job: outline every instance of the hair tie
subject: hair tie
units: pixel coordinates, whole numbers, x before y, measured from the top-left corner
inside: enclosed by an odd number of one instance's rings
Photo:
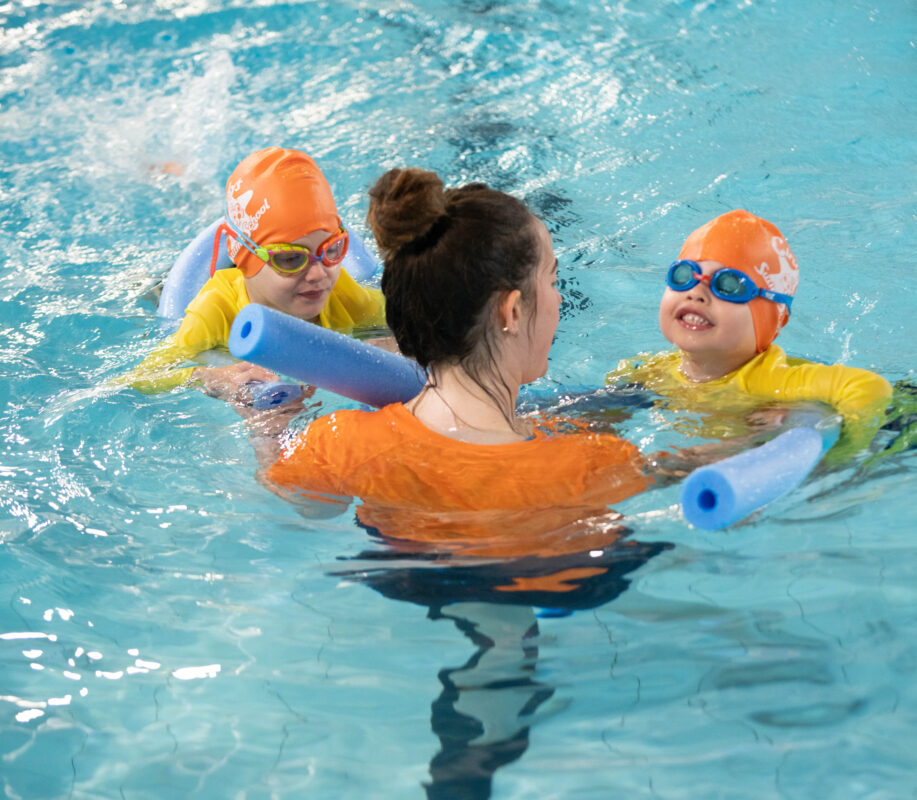
[[[436,219],[427,231],[409,242],[402,246],[401,252],[410,255],[416,255],[435,246],[451,225],[451,219],[446,212]]]

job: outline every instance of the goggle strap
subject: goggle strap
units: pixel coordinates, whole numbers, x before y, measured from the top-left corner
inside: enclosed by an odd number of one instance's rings
[[[765,290],[761,289],[759,295],[775,303],[781,303],[785,305],[788,311],[789,311],[793,298],[792,296],[775,292],[770,290]]]
[[[232,223],[231,219],[228,212],[228,208],[224,208],[224,221],[223,225],[226,229],[226,233],[232,236],[238,240],[240,244],[248,250],[254,255],[258,256],[258,245],[240,229]]]
[[[225,221],[218,226],[216,230],[213,243],[209,274],[211,278],[214,277],[216,269],[216,264],[218,259],[219,249],[223,234],[227,234],[232,231]]]

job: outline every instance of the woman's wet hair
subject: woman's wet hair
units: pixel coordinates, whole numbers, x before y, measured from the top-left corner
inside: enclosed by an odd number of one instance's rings
[[[424,368],[440,363],[459,363],[477,379],[494,364],[494,305],[499,292],[520,290],[524,301],[533,296],[533,280],[540,252],[534,217],[522,201],[478,182],[447,190],[434,172],[411,168],[389,170],[371,188],[368,220],[385,263],[380,287],[385,295],[387,320],[402,353],[413,358]]]

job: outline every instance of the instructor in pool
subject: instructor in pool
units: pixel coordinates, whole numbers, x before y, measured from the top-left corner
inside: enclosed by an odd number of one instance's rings
[[[438,537],[444,529],[506,534],[523,546],[513,532],[557,531],[566,524],[609,512],[608,505],[641,491],[648,485],[647,462],[635,446],[617,437],[583,430],[559,433],[551,419],[522,418],[515,412],[519,387],[544,375],[562,301],[556,284],[558,264],[547,228],[518,199],[478,182],[447,190],[436,173],[415,169],[393,169],[382,176],[371,190],[368,219],[385,262],[382,280],[387,319],[400,350],[427,370],[428,382],[413,399],[374,411],[342,410],[313,421],[280,452],[276,445],[265,474],[271,483],[317,499],[358,496],[365,502],[356,509],[360,521],[383,532],[399,531],[413,539]],[[585,540],[570,542],[560,537],[546,548],[581,550]],[[469,516],[467,511],[499,511],[503,516]]]

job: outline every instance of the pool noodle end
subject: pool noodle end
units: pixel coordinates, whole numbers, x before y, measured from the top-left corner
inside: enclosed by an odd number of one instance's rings
[[[790,429],[761,446],[696,470],[690,474],[682,485],[681,496],[682,513],[687,521],[696,527],[707,530],[719,530],[734,523],[793,489],[801,483],[819,461],[825,448],[822,434],[813,427],[804,426]]]

